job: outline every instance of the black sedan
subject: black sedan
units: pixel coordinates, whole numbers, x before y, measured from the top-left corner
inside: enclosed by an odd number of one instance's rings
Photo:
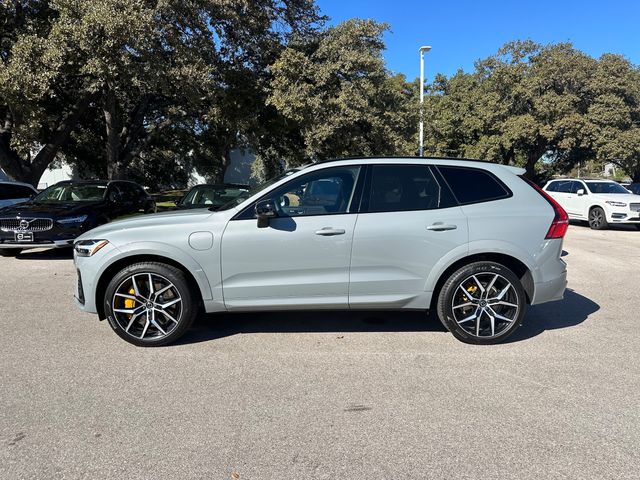
[[[51,186],[37,195],[30,201],[0,209],[0,256],[16,256],[22,249],[45,247],[68,247],[73,245],[73,240],[82,233],[119,217],[155,211],[155,203],[140,185],[127,181],[64,181]]]
[[[181,199],[176,202],[176,209],[210,208],[214,210],[242,196],[247,196],[250,189],[247,185],[233,184],[201,184],[194,187],[185,194]]]

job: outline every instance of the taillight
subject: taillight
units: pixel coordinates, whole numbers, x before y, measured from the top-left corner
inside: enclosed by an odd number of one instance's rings
[[[546,192],[537,185],[525,177],[520,177],[530,185],[551,205],[554,210],[555,215],[551,225],[546,235],[545,239],[559,239],[564,237],[568,229],[569,223],[568,215],[561,205]]]

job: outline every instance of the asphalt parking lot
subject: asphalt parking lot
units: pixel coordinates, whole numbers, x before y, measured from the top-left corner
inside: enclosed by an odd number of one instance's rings
[[[25,252],[18,258],[0,258],[0,479],[38,478],[304,479],[545,478],[639,478],[640,449],[640,231],[623,229],[599,232],[572,225],[565,242],[570,288],[564,301],[530,308],[524,326],[508,344],[480,348],[459,343],[435,320],[419,313],[321,312],[218,315],[205,318],[176,346],[144,350],[125,343],[103,322],[74,308],[71,297],[76,279],[72,262],[67,254],[48,251]]]

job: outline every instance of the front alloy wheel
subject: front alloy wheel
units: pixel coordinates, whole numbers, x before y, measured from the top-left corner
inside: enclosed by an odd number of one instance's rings
[[[173,342],[183,334],[193,322],[197,309],[183,272],[173,266],[151,262],[135,264],[124,269],[114,277],[107,288],[105,299],[105,309],[110,325],[117,334],[128,342],[140,346],[159,346]]]
[[[595,207],[590,210],[588,220],[590,228],[597,230],[607,229],[608,225],[604,210],[599,207]]]
[[[449,277],[442,289],[438,301],[438,313],[441,320],[454,336],[465,343],[482,344],[492,344],[501,342],[513,333],[521,323],[526,305],[525,294],[519,279],[512,271],[502,265],[492,262],[479,262],[463,267]]]

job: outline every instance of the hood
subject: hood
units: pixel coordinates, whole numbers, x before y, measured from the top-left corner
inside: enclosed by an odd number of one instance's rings
[[[73,215],[88,214],[95,211],[97,207],[101,206],[103,202],[87,202],[49,203],[43,203],[28,201],[20,204],[13,205],[0,209],[0,216],[5,217],[33,217],[38,218],[42,217],[51,218],[56,218]]]
[[[640,203],[640,195],[633,194],[593,194],[599,199],[606,201],[614,201],[628,203],[626,204],[633,203]]]
[[[128,230],[137,229],[155,228],[169,225],[173,226],[180,225],[186,225],[202,221],[207,218],[216,214],[206,209],[193,209],[195,210],[161,212],[162,213],[140,215],[122,220],[115,221],[101,226],[91,230],[78,237],[77,240],[96,239],[107,238],[112,234]],[[150,238],[154,237],[153,233],[149,233]]]

